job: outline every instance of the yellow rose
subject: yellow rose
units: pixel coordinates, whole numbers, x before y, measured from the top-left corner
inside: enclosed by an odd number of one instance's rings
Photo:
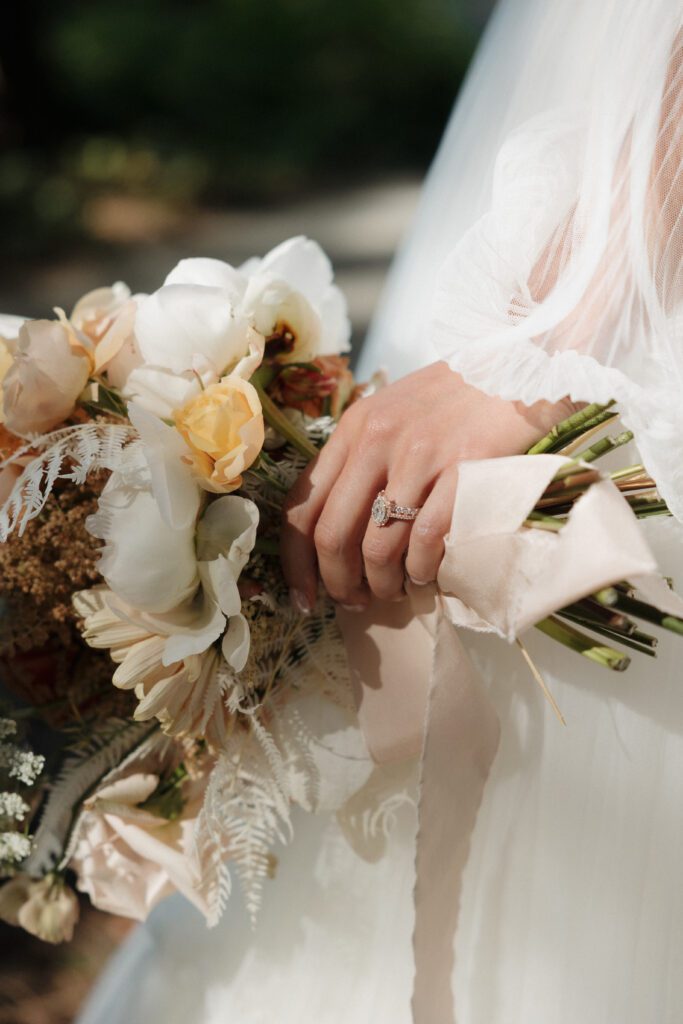
[[[194,467],[205,488],[218,493],[230,492],[240,487],[242,482],[241,474],[257,459],[264,442],[264,424],[260,399],[256,390],[249,382],[236,375],[230,375],[211,385],[174,413],[176,427],[190,448]]]

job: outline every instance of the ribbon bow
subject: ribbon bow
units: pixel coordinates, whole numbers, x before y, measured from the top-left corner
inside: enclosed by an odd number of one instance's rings
[[[408,600],[399,605],[374,603],[362,613],[337,612],[358,697],[360,723],[371,755],[379,763],[422,754],[416,863],[414,947],[415,973],[412,1007],[414,1024],[456,1024],[451,981],[462,877],[482,796],[498,745],[500,725],[494,708],[462,644],[457,628],[494,632],[509,642],[551,613],[603,587],[627,579],[652,604],[668,614],[683,616],[683,602],[658,574],[657,564],[626,501],[609,478],[601,478],[576,502],[563,529],[556,533],[524,528],[524,521],[566,458],[558,455],[533,455],[465,463],[460,466],[457,496],[436,585],[420,588],[407,584]]]

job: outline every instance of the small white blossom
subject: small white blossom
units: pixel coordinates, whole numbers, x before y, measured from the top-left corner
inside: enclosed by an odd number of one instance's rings
[[[32,752],[17,750],[9,766],[9,776],[28,786],[32,785],[37,779],[43,770],[45,762],[45,758],[41,755],[37,755]]]
[[[10,792],[0,792],[0,819],[4,818],[13,821],[23,821],[30,808],[28,804],[23,800],[19,794]]]
[[[19,863],[28,857],[31,851],[32,847],[31,839],[22,833],[16,832],[4,832],[0,834],[0,863],[7,864],[15,864]]]

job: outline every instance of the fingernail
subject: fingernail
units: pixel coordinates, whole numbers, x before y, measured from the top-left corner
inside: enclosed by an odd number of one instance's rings
[[[415,585],[420,587],[428,585],[429,581],[420,580],[416,579],[411,576],[410,578],[409,576],[410,581]]]
[[[303,615],[310,615],[312,608],[309,600],[305,593],[297,589],[292,589],[290,592],[290,600],[296,611]]]
[[[347,611],[356,613],[364,611],[366,608],[366,606],[362,604],[350,605],[345,604],[341,604],[342,608]]]

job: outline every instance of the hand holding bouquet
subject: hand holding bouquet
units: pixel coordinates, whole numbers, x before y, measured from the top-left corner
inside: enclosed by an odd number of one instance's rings
[[[315,243],[298,237],[238,269],[213,259],[182,260],[155,294],[131,296],[124,284],[94,291],[53,321],[0,320],[0,374],[4,375],[0,450],[1,665],[9,693],[0,723],[0,871],[8,880],[0,890],[0,915],[53,942],[70,937],[77,912],[73,883],[105,910],[141,919],[169,891],[182,891],[213,923],[229,897],[232,865],[244,886],[248,911],[256,915],[264,881],[275,869],[274,846],[291,835],[290,807],[335,811],[356,848],[379,843],[394,809],[407,795],[384,785],[359,731],[346,654],[336,623],[334,604],[321,587],[310,615],[291,606],[278,558],[283,498],[332,433],[343,411],[375,386],[358,387],[348,367],[349,321],[327,259]],[[633,599],[626,584],[618,583],[538,623],[552,637],[613,668],[625,668],[628,658],[604,644],[605,638],[651,655],[656,642],[633,622],[638,616],[679,631],[681,622]],[[582,453],[551,481],[524,529],[559,530],[571,508],[596,478],[588,464],[626,437],[584,445],[616,415],[612,409],[588,409],[555,428],[535,450]],[[667,512],[642,465],[611,474],[640,516]]]

